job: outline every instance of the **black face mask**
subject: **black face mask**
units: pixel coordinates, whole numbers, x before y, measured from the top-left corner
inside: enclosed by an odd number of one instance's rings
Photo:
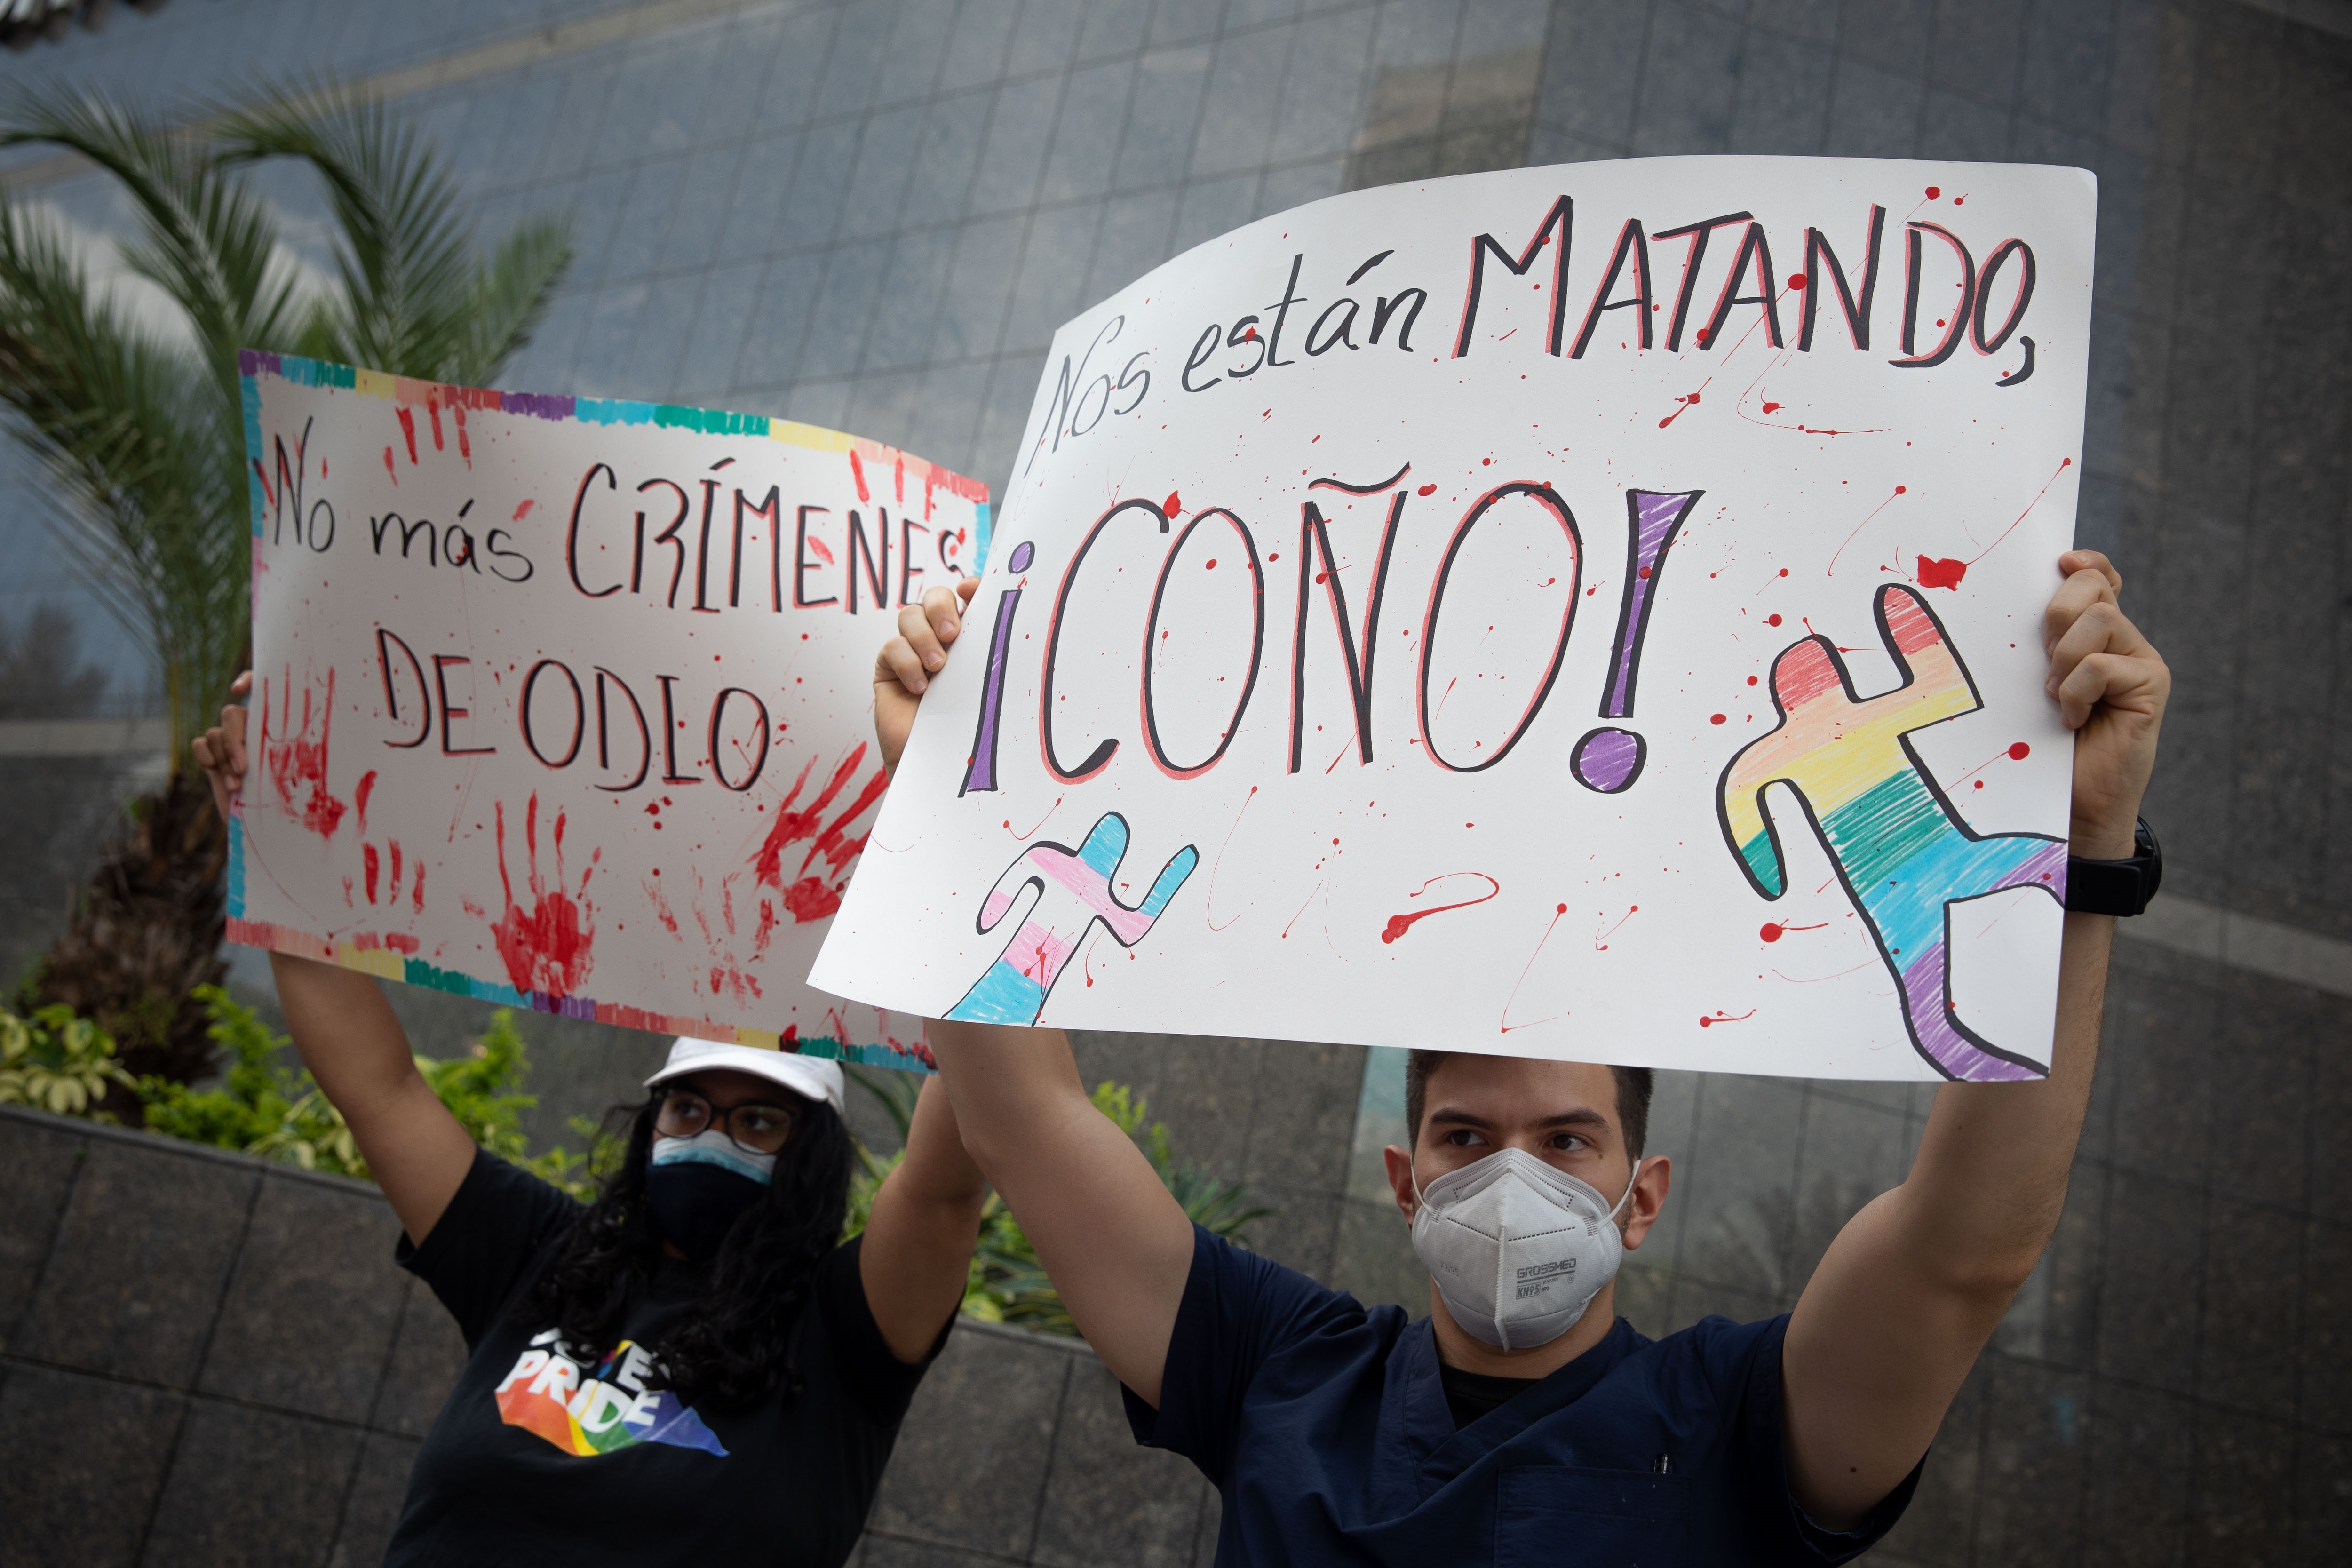
[[[651,1215],[665,1237],[697,1262],[713,1258],[738,1218],[766,1198],[767,1186],[737,1173],[707,1163],[677,1163],[651,1167],[646,1173],[646,1195]]]

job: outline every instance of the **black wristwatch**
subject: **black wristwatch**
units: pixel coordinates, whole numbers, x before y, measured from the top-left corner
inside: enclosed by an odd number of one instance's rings
[[[2064,906],[2067,910],[2127,917],[2141,914],[2160,887],[2163,867],[2161,849],[2144,817],[2136,820],[2133,857],[2124,859],[2093,859],[2069,856]]]

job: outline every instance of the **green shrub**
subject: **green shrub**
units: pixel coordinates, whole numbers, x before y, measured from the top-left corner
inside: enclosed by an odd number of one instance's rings
[[[961,1311],[975,1318],[1076,1337],[1078,1331],[1017,1220],[992,1190],[986,1199]],[[1176,1163],[1164,1122],[1144,1129],[1149,1105],[1128,1086],[1105,1081],[1093,1093],[1094,1105],[1139,1144],[1189,1218],[1238,1246],[1249,1246],[1244,1232],[1252,1223],[1276,1211],[1249,1205],[1243,1184],[1220,1183],[1195,1167]],[[847,1075],[887,1110],[903,1140],[910,1126],[920,1079],[900,1072],[872,1073],[846,1067]],[[851,1207],[844,1237],[860,1234],[866,1225],[875,1194],[904,1156],[878,1157],[860,1142],[856,1146],[862,1170],[854,1177]]]
[[[208,1033],[223,1068],[220,1087],[202,1090],[153,1076],[136,1082],[148,1131],[207,1145],[262,1155],[311,1170],[366,1178],[370,1173],[347,1122],[306,1070],[286,1065],[288,1041],[217,986],[194,992],[209,1019]],[[584,1200],[620,1147],[585,1117],[570,1123],[591,1149],[585,1156],[558,1147],[532,1156],[519,1119],[538,1101],[520,1089],[530,1071],[524,1043],[509,1013],[500,1009],[467,1055],[444,1060],[417,1056],[416,1068],[475,1142]],[[91,1108],[109,1084],[132,1081],[113,1060],[113,1042],[97,1026],[57,1005],[23,1017],[0,1008],[0,1101],[106,1120]]]
[[[116,1046],[110,1035],[90,1020],[77,1018],[68,1006],[58,1005],[35,1009],[23,1016],[0,1006],[0,1104],[22,1104],[51,1112],[111,1121],[111,1116],[93,1109],[110,1086],[133,1081],[116,1060]]]

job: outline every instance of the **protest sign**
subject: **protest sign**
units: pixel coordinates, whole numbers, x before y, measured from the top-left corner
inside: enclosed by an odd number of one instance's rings
[[[983,486],[877,443],[764,416],[451,387],[273,354],[241,354],[253,508],[255,668],[248,773],[232,825],[231,938],[421,984],[582,1018],[904,1066],[928,1059],[920,1023],[810,991],[804,978],[885,790],[871,732],[871,664],[901,605],[962,575],[985,542]]]
[[[1035,396],[963,644],[932,692],[814,981],[830,991],[934,1016],[1429,1047],[1750,1072],[1894,1079],[2040,1077],[2049,1056],[2059,947],[2072,746],[2043,689],[2040,617],[2073,528],[2089,329],[2095,184],[2076,169],[1801,159],[1675,158],[1494,173],[1349,194],[1266,219],[1191,250],[1062,328]]]

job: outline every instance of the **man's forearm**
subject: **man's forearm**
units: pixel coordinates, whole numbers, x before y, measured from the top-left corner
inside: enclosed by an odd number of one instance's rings
[[[1904,1195],[1916,1233],[1944,1266],[1993,1288],[2021,1282],[2038,1259],[2058,1220],[2094,1079],[2115,921],[2108,915],[2066,914],[2051,1072],[2040,1082],[2000,1084],[1948,1083],[1939,1090]]]
[[[1008,1144],[1015,1144],[1045,1117],[1074,1098],[1083,1102],[1087,1095],[1062,1031],[932,1020],[926,1031],[950,1096],[963,1144],[1001,1188],[1004,1180],[996,1167],[1012,1158]]]

